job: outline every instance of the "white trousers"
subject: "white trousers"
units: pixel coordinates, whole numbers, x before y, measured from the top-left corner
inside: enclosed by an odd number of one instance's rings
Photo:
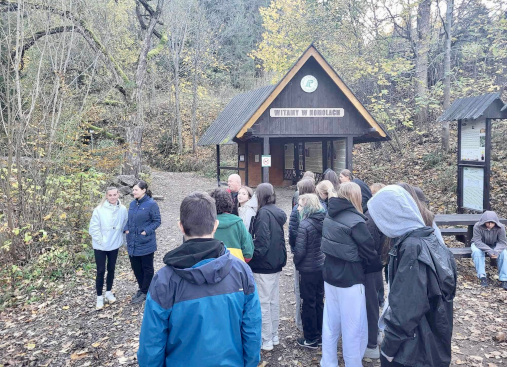
[[[321,367],[338,367],[338,362],[337,347],[340,336],[342,337],[343,355],[346,367],[362,367],[362,359],[366,349],[368,336],[366,306],[365,291],[364,285],[358,284],[348,288],[341,288],[333,286],[326,282],[324,283],[325,293],[325,299],[322,334],[322,358],[320,363]]]
[[[257,288],[261,307],[262,319],[262,343],[268,343],[272,341],[274,337],[278,337],[279,317],[279,284],[280,272],[272,274],[267,274],[253,273]]]

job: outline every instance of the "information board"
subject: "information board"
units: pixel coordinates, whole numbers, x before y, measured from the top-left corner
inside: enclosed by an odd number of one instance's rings
[[[486,124],[484,120],[461,122],[461,161],[470,161],[485,162],[485,150],[486,128]]]
[[[477,210],[480,211],[484,210],[483,206],[484,198],[484,167],[463,167],[463,207],[469,209]]]

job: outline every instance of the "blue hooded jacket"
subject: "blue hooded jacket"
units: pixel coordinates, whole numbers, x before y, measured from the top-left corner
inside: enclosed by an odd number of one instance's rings
[[[256,367],[260,360],[261,334],[261,310],[252,272],[247,264],[233,256],[220,241],[213,239],[194,239],[185,242],[179,247],[169,252],[164,258],[165,267],[159,270],[153,279],[147,296],[142,324],[138,354],[138,360],[141,367],[169,366],[174,367],[241,366]]]
[[[161,218],[158,205],[152,198],[145,194],[141,199],[132,201],[129,206],[127,223],[124,228],[124,232],[128,230],[129,232],[126,236],[128,254],[131,256],[141,256],[153,253],[157,250],[155,230],[161,225]],[[146,235],[140,234],[144,231]]]

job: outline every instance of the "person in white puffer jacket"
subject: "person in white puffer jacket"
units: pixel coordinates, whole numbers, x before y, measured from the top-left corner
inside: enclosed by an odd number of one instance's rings
[[[96,288],[97,298],[96,309],[102,309],[104,305],[104,296],[102,295],[106,268],[106,258],[107,260],[107,273],[105,301],[111,303],[117,301],[112,292],[115,268],[119,247],[125,244],[125,237],[123,229],[127,222],[128,214],[126,207],[122,205],[119,199],[119,193],[116,187],[107,187],[105,197],[99,206],[94,209],[89,228],[89,234],[91,235],[97,269],[96,278]]]

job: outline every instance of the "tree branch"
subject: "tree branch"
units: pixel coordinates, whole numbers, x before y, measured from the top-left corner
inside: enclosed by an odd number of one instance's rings
[[[141,4],[140,2],[136,2],[136,15],[137,17],[142,30],[146,30],[149,28],[148,27],[144,21],[143,17],[144,17],[140,10]],[[157,31],[154,28],[153,33],[158,39],[162,39],[162,34]],[[158,22],[156,23],[160,24],[162,24],[164,23]],[[150,17],[152,16],[150,12]]]
[[[81,20],[68,11],[66,11],[50,6],[25,2],[23,6],[33,9],[47,11],[51,13],[62,17],[72,22],[76,31],[81,34],[88,44],[97,52],[102,53],[109,62],[107,64],[117,79],[121,78],[126,85],[130,84],[129,79],[120,67],[112,55],[108,51],[91,29],[87,25],[85,21]],[[16,11],[19,5],[10,0],[0,0],[0,6],[5,6],[4,11]]]
[[[71,25],[72,26],[63,26],[52,28],[42,31],[37,32],[31,37],[26,38],[22,43],[22,46],[19,51],[20,59],[20,70],[23,70],[24,66],[24,58],[25,52],[35,44],[37,40],[45,36],[60,33],[67,32],[71,32],[75,30],[75,27]],[[14,59],[16,55],[16,50],[11,52],[11,58]]]

